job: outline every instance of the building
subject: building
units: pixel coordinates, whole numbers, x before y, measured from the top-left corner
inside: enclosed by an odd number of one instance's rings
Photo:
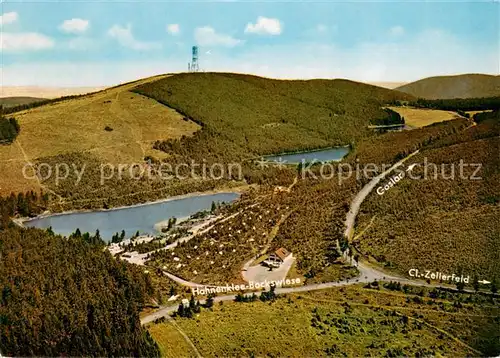
[[[262,265],[277,268],[281,266],[281,265],[291,254],[289,251],[284,248],[280,248],[273,253],[269,255],[269,257],[262,262]]]

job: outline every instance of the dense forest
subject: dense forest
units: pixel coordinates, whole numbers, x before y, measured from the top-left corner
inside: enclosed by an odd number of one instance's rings
[[[103,244],[98,235],[74,234],[69,239],[55,235],[50,230],[26,229],[11,227],[0,230],[0,281],[1,293],[0,318],[0,350],[5,356],[159,356],[158,349],[148,332],[142,329],[139,319],[139,310],[150,300],[153,290],[149,277],[142,273],[140,269],[113,258],[108,252],[103,250]]]
[[[203,130],[197,132],[192,138],[176,142],[157,142],[155,147],[174,156],[184,156],[187,152],[192,159],[212,158],[226,162],[251,158],[260,155],[279,153],[287,151],[306,150],[338,145],[344,145],[373,134],[368,128],[370,118],[386,118],[386,114],[380,107],[385,103],[396,100],[410,100],[414,98],[401,93],[359,83],[342,80],[281,81],[246,75],[223,73],[199,73],[195,74],[180,74],[138,86],[134,91],[154,99],[177,110],[190,119],[194,119],[203,126]]]
[[[150,302],[154,292],[149,276],[143,274],[141,269],[113,258],[105,248],[98,231],[94,234],[82,233],[78,230],[68,238],[55,235],[52,230],[24,229],[17,226],[9,219],[15,215],[30,216],[40,213],[47,207],[49,199],[48,194],[31,192],[0,198],[0,350],[2,354],[12,356],[80,356],[84,355],[99,356],[158,356],[157,347],[147,332],[140,327],[139,312],[144,305]]]
[[[406,164],[414,163],[419,165],[412,173],[421,180],[406,179],[382,195],[371,195],[364,204],[359,217],[358,230],[367,229],[365,234],[354,243],[361,253],[401,272],[405,272],[410,268],[417,267],[458,272],[500,283],[500,239],[499,211],[500,193],[500,157],[500,143],[498,137],[500,126],[498,111],[480,114],[479,124],[432,141]],[[460,168],[461,162],[467,165]]]
[[[48,193],[38,193],[32,191],[25,193],[19,193],[16,195],[12,193],[9,197],[0,198],[0,229],[8,227],[12,225],[10,218],[16,215],[27,217],[33,216],[40,213],[47,208],[50,199]]]
[[[496,111],[489,112],[485,112],[477,113],[473,116],[473,120],[477,123],[484,122],[482,121],[490,120],[490,123],[495,123],[495,119],[498,122],[500,119],[500,110],[494,110]]]
[[[441,139],[457,133],[461,132],[471,124],[465,119],[458,119],[434,124],[424,127],[408,131],[394,132],[384,134],[361,141],[354,149],[356,149],[345,159],[353,165],[356,163],[372,163],[381,165],[394,163],[415,151],[423,148]]]
[[[426,99],[420,98],[415,101],[405,102],[408,105],[418,108],[425,108],[441,110],[456,111],[474,111],[495,110],[500,108],[500,97],[489,97],[485,98],[468,98],[446,99]],[[394,100],[393,105],[402,105],[403,102]]]
[[[394,111],[389,108],[384,108],[385,114],[385,115],[379,118],[373,119],[373,120],[369,122],[374,125],[387,125],[404,124],[405,122],[403,117],[398,113]]]

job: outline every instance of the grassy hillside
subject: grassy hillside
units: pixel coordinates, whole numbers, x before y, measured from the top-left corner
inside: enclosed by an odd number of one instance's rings
[[[153,151],[152,144],[159,139],[175,138],[192,135],[200,127],[193,122],[184,120],[179,113],[148,98],[128,91],[134,86],[152,78],[112,88],[86,96],[64,100],[12,114],[17,120],[21,128],[20,134],[12,145],[0,147],[0,193],[5,195],[13,192],[44,189],[45,185],[34,179],[25,179],[22,170],[24,165],[29,162],[45,163],[50,160],[53,164],[65,162],[71,165],[72,161],[68,161],[68,154],[95,158],[88,163],[95,165],[101,163],[140,163]],[[162,153],[158,151],[157,156],[161,157]],[[62,155],[67,157],[57,158]],[[32,172],[28,171],[31,177]]]
[[[0,106],[2,106],[5,108],[16,107],[14,106],[29,104],[37,102],[44,101],[45,99],[46,98],[28,97],[3,97],[5,98],[0,98]]]
[[[407,93],[416,97],[431,99],[471,98],[474,97],[492,97],[500,95],[500,76],[496,76],[480,74],[463,74],[465,75],[447,76],[439,76],[427,78],[398,87],[397,90]]]
[[[355,286],[349,287],[288,295],[271,302],[231,303],[217,304],[210,310],[203,310],[195,319],[175,318],[175,325],[169,322],[150,325],[148,329],[161,348],[164,356],[195,356],[194,351],[180,335],[179,330],[186,334],[203,357],[237,356],[276,357],[312,357],[341,356],[356,357],[363,356],[394,357],[451,356],[455,357],[478,356],[491,356],[499,353],[497,324],[499,316],[498,302],[477,295],[457,294],[434,290],[405,287],[406,293],[386,289],[382,287],[365,288]]]

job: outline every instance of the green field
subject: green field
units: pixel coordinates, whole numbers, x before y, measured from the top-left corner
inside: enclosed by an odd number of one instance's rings
[[[418,128],[422,127],[427,126],[434,123],[455,119],[460,117],[455,112],[447,111],[426,109],[422,109],[403,107],[388,107],[392,110],[400,114],[405,120],[405,124],[411,127]]]
[[[191,135],[200,127],[194,123],[182,120],[182,116],[174,111],[150,99],[128,91],[138,83],[134,83],[109,89],[89,95],[63,101],[8,115],[17,119],[21,127],[21,132],[14,144],[7,146],[0,146],[0,171],[7,174],[0,177],[0,193],[7,194],[15,192],[42,188],[37,180],[23,178],[22,168],[28,162],[46,162],[46,158],[66,154],[86,155],[95,157],[94,163],[103,162],[108,163],[130,163],[143,162],[145,156],[150,155],[153,150],[150,144],[159,139],[179,138],[183,135]],[[65,162],[63,157],[59,162]]]

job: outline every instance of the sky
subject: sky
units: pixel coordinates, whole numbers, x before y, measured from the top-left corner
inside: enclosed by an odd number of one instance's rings
[[[3,86],[103,86],[116,84],[156,74],[186,71],[193,45],[199,46],[199,64],[202,71],[241,72],[276,78],[298,79],[321,78],[343,78],[371,82],[388,81],[405,82],[431,76],[465,73],[499,74],[500,60],[500,4],[499,0],[483,2],[375,1],[245,1],[227,1],[168,2],[159,0],[141,1],[64,1],[48,0],[40,1],[2,0],[0,11],[0,43],[2,58],[1,78]]]

